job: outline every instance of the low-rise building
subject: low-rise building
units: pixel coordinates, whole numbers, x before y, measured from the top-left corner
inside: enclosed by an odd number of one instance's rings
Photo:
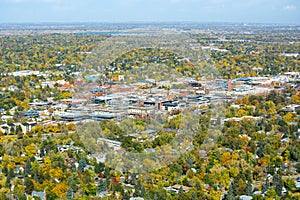
[[[39,117],[39,115],[40,115],[38,110],[28,110],[30,111],[26,111],[20,112],[20,116],[23,116],[29,118]]]
[[[97,143],[99,143],[106,144],[110,149],[115,150],[119,150],[121,147],[121,142],[117,141],[104,138],[97,138]]]
[[[300,105],[294,104],[290,104],[292,105],[285,106],[282,110],[282,111],[289,112],[298,112],[296,111],[300,110]]]

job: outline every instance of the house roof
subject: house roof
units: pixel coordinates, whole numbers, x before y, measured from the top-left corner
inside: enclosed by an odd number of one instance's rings
[[[117,181],[116,177],[112,177],[110,180],[110,183],[114,185],[116,185],[120,182],[118,181]]]
[[[45,200],[46,198],[46,192],[45,191],[43,192],[32,191],[32,192],[31,196],[35,197],[34,196],[38,197],[42,200]]]
[[[187,191],[191,189],[190,187],[185,186],[177,184],[176,184],[172,186],[172,188],[178,190],[182,187],[183,191]]]

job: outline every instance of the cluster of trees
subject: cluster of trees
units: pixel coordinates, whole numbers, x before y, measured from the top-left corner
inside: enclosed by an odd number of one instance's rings
[[[66,66],[71,65],[75,65],[80,66],[80,63],[84,60],[87,55],[86,52],[90,52],[99,42],[103,41],[105,37],[100,35],[72,34],[42,34],[40,35],[12,35],[0,37],[1,48],[0,53],[0,74],[20,70],[28,69],[45,71],[46,70],[57,70],[61,66],[57,66],[54,64],[62,64]]]
[[[132,51],[122,55],[114,60],[111,64],[111,66],[116,66],[120,69],[124,71],[130,70],[135,67],[139,67],[147,65],[150,63],[164,63],[165,65],[173,67],[180,71],[184,72],[184,70],[192,70],[191,66],[193,65],[186,60],[185,60],[174,52],[170,52],[164,49],[146,48],[142,48],[140,49],[136,49]]]
[[[1,84],[0,89],[3,91],[0,95],[1,96],[0,107],[7,111],[16,106],[18,111],[29,110],[29,103],[36,99],[43,101],[47,101],[47,98],[52,97],[56,100],[71,97],[70,91],[63,91],[59,90],[59,83],[50,88],[47,84],[42,86],[42,82],[50,81],[65,80],[72,84],[74,81],[74,75],[71,73],[78,71],[88,52],[92,51],[96,44],[105,39],[105,36],[96,35],[74,34],[63,35],[59,34],[50,34],[48,35],[25,35],[21,36],[17,35],[13,35],[0,37],[1,48],[0,53],[0,78]],[[21,70],[38,70],[45,74],[41,76],[34,75],[26,76],[17,76],[7,75],[9,73]],[[15,90],[8,90],[8,86],[14,86]]]
[[[15,77],[13,76],[0,76],[1,83],[2,83],[0,87],[3,91],[1,94],[0,108],[2,108],[8,111],[13,108],[16,107],[18,111],[26,111],[30,109],[29,103],[31,103],[35,100],[43,101],[47,101],[48,98],[52,97],[56,100],[60,99],[69,98],[71,97],[71,93],[68,91],[62,91],[58,88],[62,85],[56,84],[51,88],[48,86],[42,86],[42,82],[48,80],[44,77],[39,77],[34,75],[32,76]],[[51,78],[61,80],[69,76],[63,77],[52,75]],[[12,85],[17,86],[17,90],[8,90],[7,88]],[[70,78],[73,79],[73,77]]]
[[[148,199],[234,199],[241,195],[249,195],[256,199],[298,199],[300,194],[296,194],[295,181],[287,176],[300,171],[300,147],[298,130],[299,126],[299,112],[288,112],[281,109],[290,104],[300,104],[299,92],[288,87],[285,93],[272,92],[267,96],[250,96],[236,101],[237,106],[226,105],[225,113],[226,117],[260,116],[261,120],[226,121],[214,138],[207,138],[211,134],[209,129],[211,114],[208,110],[206,114],[190,115],[183,113],[173,113],[173,117],[161,124],[155,123],[151,124],[151,119],[126,119],[120,122],[110,121],[94,122],[82,124],[37,126],[28,135],[0,135],[1,172],[0,177],[0,199],[7,199],[8,193],[19,199],[26,199],[25,193],[30,195],[32,191],[47,191],[47,199],[89,199],[100,193],[112,195],[105,199],[128,199],[132,196]],[[51,35],[23,36],[6,36],[0,37],[1,48],[0,53],[0,89],[13,85],[20,89],[14,91],[4,90],[1,94],[0,108],[4,108],[8,115],[10,109],[16,106],[18,111],[29,110],[29,103],[36,99],[46,101],[48,97],[63,98],[71,97],[71,93],[59,90],[57,85],[53,88],[41,86],[41,81],[47,81],[44,77],[32,76],[22,77],[6,76],[7,72],[25,69],[34,69],[50,73],[50,80],[66,79],[70,82],[74,81],[70,73],[76,71],[88,52],[94,48],[96,43],[102,41],[105,37],[97,35],[72,34],[68,35],[52,34]],[[288,46],[289,37],[281,38],[274,32],[269,38],[263,34],[253,35],[242,35],[245,41],[241,42],[241,35],[225,35],[226,40],[218,40],[219,36],[196,35],[200,43],[206,45],[212,42],[229,51],[211,51],[212,60],[225,78],[257,75],[258,71],[253,68],[262,68],[261,74],[274,74],[290,70],[298,70],[299,58],[279,56],[281,52],[292,52],[299,49],[299,44]],[[120,141],[121,146],[129,152],[142,154],[146,148],[153,148],[158,152],[163,152],[167,155],[160,168],[154,169],[155,161],[147,158],[142,165],[149,170],[138,175],[129,170],[122,173],[111,168],[111,163],[122,156],[117,153],[104,164],[89,156],[89,154],[105,152],[96,144],[99,137]],[[149,63],[163,63],[155,70],[164,73],[155,75],[161,77],[168,77],[172,69],[184,75],[196,73],[194,66],[174,53],[159,49],[137,49],[123,55],[115,60],[111,65],[125,71],[132,71]],[[142,132],[153,127],[160,129],[154,137],[143,135],[137,140],[129,134]],[[177,158],[167,163],[167,157],[174,149],[180,151]],[[165,188],[179,183],[181,187],[178,192],[167,192]],[[193,132],[193,138],[190,142],[185,137],[187,132]],[[203,142],[208,139],[215,144],[210,148]],[[71,147],[61,152],[58,147],[63,145]],[[124,184],[131,184],[135,190],[126,188]],[[254,195],[254,191],[261,191],[263,195]],[[14,121],[18,120],[18,112],[16,112]],[[147,73],[150,74],[151,68],[146,67]],[[189,191],[184,191],[182,187],[188,187]],[[58,70],[64,73],[51,73]],[[62,66],[55,65],[61,62]]]
[[[79,199],[85,196],[95,196],[96,194],[109,192],[127,200],[131,196],[139,196],[150,199],[232,199],[242,195],[252,196],[256,199],[280,198],[297,199],[294,193],[296,189],[294,180],[287,175],[294,173],[299,173],[300,167],[299,163],[300,143],[297,139],[298,125],[289,122],[299,122],[297,114],[281,111],[284,106],[297,100],[299,94],[291,89],[287,92],[295,98],[286,98],[286,94],[272,92],[267,96],[251,96],[237,100],[234,104],[243,105],[233,110],[230,104],[226,107],[227,117],[234,117],[257,114],[263,118],[259,121],[247,120],[237,121],[227,121],[221,130],[222,134],[214,138],[216,144],[212,151],[201,150],[203,142],[209,133],[210,119],[210,112],[198,116],[198,123],[195,127],[197,132],[193,140],[194,148],[187,151],[171,162],[167,162],[158,169],[153,168],[137,176],[129,172],[121,172],[110,168],[110,162],[100,163],[93,159],[88,158],[87,153],[98,152],[96,138],[103,137],[120,141],[123,147],[128,151],[143,153],[145,148],[153,148],[157,151],[167,151],[175,147],[174,138],[178,136],[176,130],[186,125],[181,113],[166,122],[157,136],[153,139],[144,138],[142,143],[127,135],[134,130],[144,131],[149,123],[149,119],[127,119],[120,123],[113,121],[105,121],[79,125],[60,125],[61,134],[42,140],[39,135],[52,132],[51,128],[38,127],[33,130],[36,134],[17,138],[9,136],[1,136],[2,176],[0,192],[13,194],[22,199],[25,193],[29,194],[34,190],[40,191],[47,190],[47,198],[52,199],[58,198]],[[191,188],[185,193],[181,187],[178,193],[168,192],[163,188],[178,184]],[[57,146],[66,144],[81,147],[83,151],[68,150],[63,152],[59,152]],[[17,166],[24,166],[24,172],[14,172]],[[124,184],[132,184],[136,191],[126,189]],[[150,166],[155,162],[148,158],[145,162]],[[252,194],[259,189],[264,195]],[[9,191],[10,185],[14,185],[14,190]],[[24,183],[19,177],[20,175],[24,177]],[[288,137],[288,142],[281,140]],[[165,130],[173,130],[173,132],[165,132]],[[43,158],[42,163],[38,158]],[[295,167],[292,163],[298,163]],[[270,108],[275,111],[269,112]],[[268,179],[264,178],[268,175]]]
[[[200,34],[194,36],[202,46],[206,46],[211,45],[219,48],[229,50],[227,51],[211,51],[211,59],[214,64],[219,70],[220,74],[225,78],[247,77],[261,75],[277,75],[284,72],[293,71],[299,71],[299,54],[297,57],[284,55],[284,53],[297,53],[299,48],[299,44],[292,44],[289,42],[295,38],[294,33],[285,33],[277,30],[273,32],[271,31],[267,33],[263,32],[259,32],[251,34],[224,34],[216,33],[209,36],[206,34]]]

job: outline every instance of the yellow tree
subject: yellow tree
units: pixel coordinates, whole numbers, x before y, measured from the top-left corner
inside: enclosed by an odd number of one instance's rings
[[[49,173],[51,177],[54,177],[58,179],[59,180],[60,180],[63,174],[63,172],[61,168],[57,168],[55,169],[50,169]]]
[[[296,94],[298,95],[292,95],[292,97],[291,98],[293,103],[300,103],[300,96],[299,95],[300,93]]]
[[[221,164],[224,165],[228,165],[231,161],[231,153],[230,152],[226,152],[222,154],[224,155],[221,156]]]
[[[288,113],[283,117],[286,122],[292,122],[294,117],[292,113]]]
[[[75,123],[69,123],[67,126],[69,131],[75,131],[76,130],[76,126]]]
[[[42,170],[45,175],[46,172],[47,174],[51,166],[51,160],[49,156],[45,156],[47,157],[44,157],[44,163],[42,167]]]
[[[35,145],[32,143],[31,144],[25,147],[25,153],[29,156],[27,157],[31,157],[34,156],[37,150]]]
[[[216,165],[210,169],[210,178],[213,182],[213,183],[217,185],[222,189],[224,189],[229,188],[230,182],[230,176],[228,168],[222,167],[218,164]]]
[[[60,198],[64,198],[68,189],[68,185],[64,183],[60,183],[56,185],[51,191]]]

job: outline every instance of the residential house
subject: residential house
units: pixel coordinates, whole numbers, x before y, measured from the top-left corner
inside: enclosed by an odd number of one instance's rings
[[[14,169],[14,173],[17,174],[23,173],[24,172],[24,168],[21,166],[16,166]]]
[[[167,103],[162,103],[162,105],[161,109],[166,111],[171,112],[175,110],[180,110],[179,103],[177,102],[165,102]]]
[[[47,199],[46,196],[46,191],[44,190],[43,192],[33,191],[32,190],[31,196],[36,197],[38,197],[42,200],[46,200]]]
[[[38,124],[35,122],[23,122],[25,123],[21,123],[20,125],[22,129],[22,132],[25,134],[31,131],[33,127],[34,127]]]
[[[282,110],[286,112],[298,112],[296,111],[300,110],[300,105],[294,104],[290,104],[292,105],[285,106]]]
[[[1,132],[5,135],[9,134],[11,129],[10,130],[10,126],[7,124],[4,124],[0,125],[0,132]]]
[[[115,150],[119,150],[121,147],[121,142],[113,140],[111,140],[104,138],[97,138],[97,143],[102,143],[107,144],[107,146],[111,149]]]
[[[253,199],[252,196],[242,195],[238,198],[241,200],[252,200]]]
[[[300,178],[299,176],[296,180],[296,188],[299,189],[300,189]]]
[[[173,185],[173,187],[172,185],[171,190],[176,192],[177,194],[179,191],[181,187],[184,192],[188,192],[191,188],[189,187],[177,184]]]
[[[25,134],[31,131],[33,127],[37,125],[37,123],[35,122],[25,122],[23,123],[12,123],[4,124],[0,125],[0,130],[5,134],[11,134],[9,133],[14,132],[18,130],[19,127],[19,131],[20,129],[24,135]]]
[[[3,115],[2,117],[1,115],[1,120],[5,122],[6,122],[11,119],[13,119],[13,116],[9,115]]]

